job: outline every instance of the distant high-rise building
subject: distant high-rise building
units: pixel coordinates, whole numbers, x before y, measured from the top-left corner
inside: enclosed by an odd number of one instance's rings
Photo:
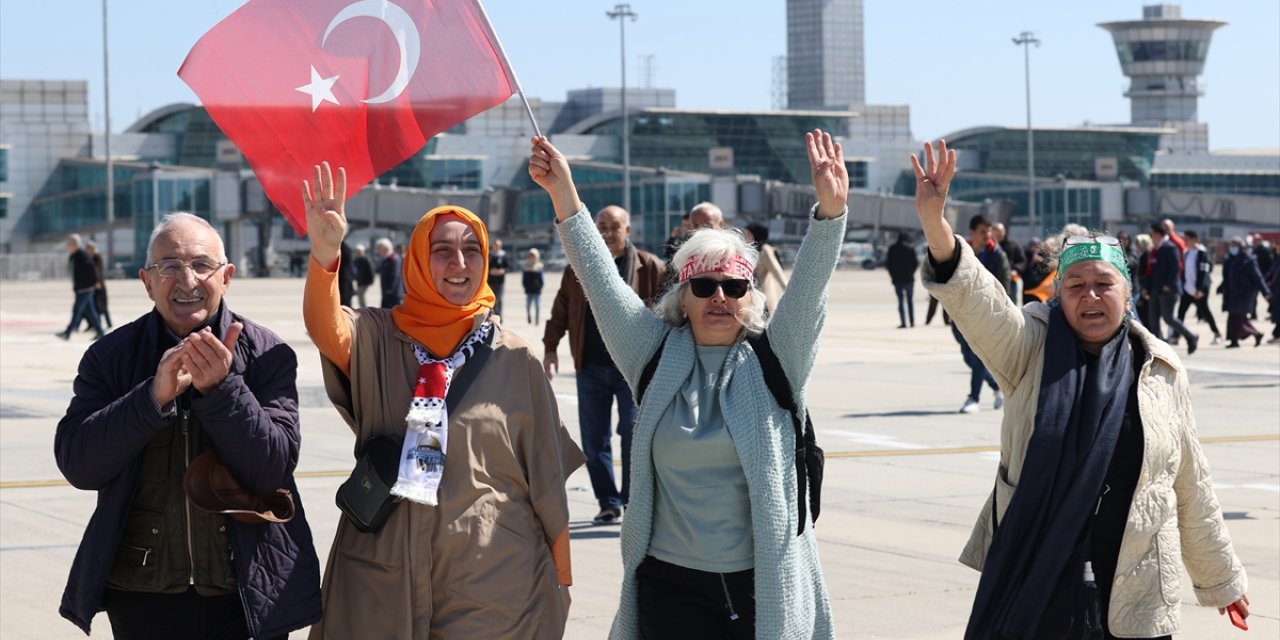
[[[1208,151],[1207,125],[1198,122],[1197,103],[1203,93],[1197,78],[1202,74],[1213,31],[1227,23],[1220,21],[1182,18],[1179,6],[1170,3],[1144,6],[1142,20],[1110,22],[1097,25],[1111,33],[1123,73],[1130,78],[1130,85],[1125,94],[1131,101],[1131,125],[1170,127],[1179,131],[1175,136],[1165,136],[1162,148],[1176,152],[1194,152]]]
[[[863,38],[863,0],[787,0],[787,103],[789,109],[820,110],[856,110],[865,104],[865,84]]]

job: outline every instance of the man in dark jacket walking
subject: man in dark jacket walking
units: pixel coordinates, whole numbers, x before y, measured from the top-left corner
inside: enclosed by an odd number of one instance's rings
[[[354,248],[354,254],[352,262],[355,284],[355,298],[359,308],[367,307],[366,294],[367,290],[374,283],[374,271],[372,263],[366,252],[366,246],[358,243]]]
[[[381,291],[380,308],[390,309],[401,303],[405,292],[403,278],[401,257],[396,253],[392,244],[388,237],[377,240],[375,247],[381,261],[378,267],[378,273]]]
[[[99,316],[94,305],[94,294],[98,281],[97,273],[91,257],[81,246],[81,237],[77,234],[71,234],[65,244],[69,254],[68,261],[73,285],[74,299],[70,322],[65,330],[55,335],[67,341],[80,324],[82,319],[87,317],[95,333],[95,341],[104,335]]]
[[[95,613],[105,609],[115,638],[281,638],[320,619],[320,567],[293,475],[300,443],[295,352],[273,332],[232,312],[222,300],[236,268],[227,262],[222,241],[207,222],[187,212],[167,215],[153,233],[140,275],[155,309],[94,344],[81,359],[70,404],[56,431],[54,449],[59,469],[75,488],[97,491],[97,506],[77,550],[59,612],[88,634]],[[259,495],[286,488],[294,498],[294,517],[286,523],[248,523],[196,508],[184,492],[184,474],[196,455],[214,450],[240,487]]]
[[[886,259],[886,267],[889,272],[897,297],[900,322],[898,328],[903,328],[915,326],[914,319],[914,311],[913,294],[916,270],[919,266],[919,260],[914,249],[910,244],[910,233],[904,231],[899,236],[897,241],[888,249]]]
[[[1161,320],[1173,329],[1174,335],[1185,337],[1189,355],[1193,354],[1198,346],[1198,336],[1189,331],[1175,315],[1175,308],[1181,296],[1182,290],[1182,252],[1172,240],[1165,224],[1161,223],[1154,223],[1149,226],[1153,245],[1152,276],[1143,297],[1149,297],[1149,329],[1158,337],[1164,336],[1160,326]]]
[[[587,469],[600,510],[593,520],[594,524],[611,524],[619,519],[629,496],[631,432],[637,409],[629,387],[607,350],[580,283],[570,267],[565,272],[544,332],[544,369],[549,379],[558,371],[557,346],[567,331],[576,372],[579,419],[582,448],[587,460]],[[648,305],[661,293],[666,266],[658,256],[636,248],[629,240],[631,228],[627,211],[615,205],[600,210],[596,217],[597,227],[612,255],[619,274]],[[616,398],[618,408],[618,432],[621,438],[622,487],[620,492],[615,482],[611,443],[612,436],[610,410]]]

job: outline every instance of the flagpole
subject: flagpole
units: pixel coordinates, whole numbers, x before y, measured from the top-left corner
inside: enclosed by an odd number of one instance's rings
[[[517,94],[520,98],[533,127],[535,136],[542,137],[542,133],[519,81],[511,65],[499,38],[480,0],[473,0],[474,4],[483,20],[483,24],[496,50],[510,81],[515,87]]]

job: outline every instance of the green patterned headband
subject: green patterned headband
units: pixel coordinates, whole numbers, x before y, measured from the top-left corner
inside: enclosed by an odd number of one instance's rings
[[[1075,264],[1086,261],[1104,261],[1115,267],[1126,279],[1130,277],[1127,266],[1126,256],[1118,246],[1105,242],[1111,238],[1086,239],[1082,242],[1070,242],[1080,237],[1074,237],[1069,240],[1060,257],[1057,274],[1057,279],[1061,279],[1067,270]]]

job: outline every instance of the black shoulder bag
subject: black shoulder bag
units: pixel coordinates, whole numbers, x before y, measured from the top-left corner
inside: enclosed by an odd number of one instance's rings
[[[791,416],[795,433],[795,459],[797,483],[798,536],[802,534],[807,517],[806,504],[815,524],[820,514],[821,492],[825,461],[824,451],[816,444],[816,438],[810,414],[806,408],[803,424],[799,418],[797,404],[784,371],[767,338],[767,332],[754,337],[748,336],[747,340],[759,359],[766,384],[778,405],[787,411]],[[637,387],[636,404],[639,405],[647,387],[656,371],[666,340],[665,335],[662,343],[642,371]]]
[[[336,504],[348,520],[361,532],[377,533],[402,499],[389,493],[398,478],[399,460],[403,445],[403,437],[381,435],[369,438],[360,449],[351,475],[336,491]],[[474,355],[463,364],[450,384],[445,404],[451,413],[479,374],[492,349],[487,340],[476,344]]]

